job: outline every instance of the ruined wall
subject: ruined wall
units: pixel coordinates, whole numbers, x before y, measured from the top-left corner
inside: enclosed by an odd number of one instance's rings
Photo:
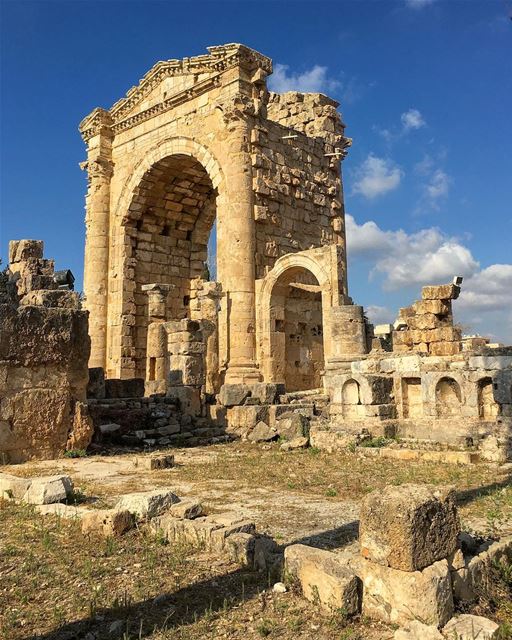
[[[13,463],[31,459],[51,459],[59,456],[67,449],[87,448],[93,429],[85,405],[88,376],[87,362],[89,356],[88,313],[79,309],[78,293],[59,289],[53,277],[53,263],[43,259],[43,242],[20,241],[10,243],[9,286],[11,290],[0,302],[0,462]],[[38,284],[43,284],[46,289],[37,289]]]

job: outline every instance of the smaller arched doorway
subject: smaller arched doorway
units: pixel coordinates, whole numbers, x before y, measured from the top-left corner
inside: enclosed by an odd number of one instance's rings
[[[322,301],[322,291],[317,279],[310,271],[303,267],[296,266],[288,269],[278,277],[272,289],[270,303],[271,341],[270,347],[271,375],[273,381],[283,383],[287,391],[299,391],[319,388],[322,384],[322,375],[325,360],[324,347]]]

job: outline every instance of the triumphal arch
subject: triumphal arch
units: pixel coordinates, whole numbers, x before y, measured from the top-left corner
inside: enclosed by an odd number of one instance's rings
[[[338,309],[347,307],[346,257],[341,162],[349,145],[335,101],[321,94],[269,93],[265,80],[272,71],[272,60],[241,44],[208,47],[208,55],[159,62],[120,100],[108,110],[97,108],[80,123],[80,132],[87,145],[86,241],[84,291],[90,316],[91,366],[103,367],[108,377],[154,379],[168,374],[162,360],[164,350],[153,343],[166,340],[161,331],[151,330],[150,324],[208,317],[213,323],[215,353],[208,358],[213,384],[262,381],[285,382],[290,390],[318,387],[324,362],[336,357],[330,324]],[[207,260],[212,228],[216,236],[216,276]],[[361,307],[352,307],[347,314],[362,317]],[[154,305],[160,310],[151,316]]]

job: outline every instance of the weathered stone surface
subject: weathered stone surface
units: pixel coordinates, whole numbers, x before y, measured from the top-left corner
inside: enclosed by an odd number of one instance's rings
[[[364,557],[380,564],[404,571],[414,571],[422,569],[440,559],[448,557],[456,548],[460,525],[455,505],[453,492],[423,485],[403,485],[399,487],[390,486],[370,494],[363,500],[360,515],[360,540],[361,552]]]
[[[304,597],[313,602],[318,602],[324,607],[332,611],[337,610],[343,610],[347,616],[355,614],[360,610],[360,579],[331,552],[298,544],[285,547],[285,570],[287,574],[299,581]]]
[[[287,441],[283,442],[279,448],[284,451],[289,451],[299,449],[307,448],[310,440],[306,437],[297,437]]]
[[[454,609],[449,566],[446,560],[436,562],[421,571],[403,571],[383,566],[365,559],[361,564],[361,577],[363,581],[363,615],[389,623],[405,625],[412,620],[420,620],[426,624],[439,627],[447,623],[453,614]]]
[[[467,614],[462,614],[454,617],[445,625],[442,631],[444,637],[448,640],[491,640],[498,637],[498,633],[499,625],[485,617]]]
[[[116,509],[120,511],[126,510],[142,519],[150,519],[161,514],[170,508],[174,504],[179,502],[180,500],[172,491],[164,489],[158,489],[151,491],[127,494],[122,496],[116,505]]]
[[[203,509],[201,504],[192,500],[188,499],[183,499],[179,502],[171,505],[170,510],[171,515],[178,518],[189,519],[194,519],[203,515]]]
[[[66,447],[68,451],[73,450],[86,450],[90,443],[94,434],[94,425],[86,404],[81,402],[76,402],[73,416],[72,427],[67,440]]]
[[[19,478],[19,477],[4,473],[0,473],[0,497],[7,499],[21,500],[30,486],[31,480],[27,478]]]
[[[116,423],[106,423],[108,424],[103,424],[99,425],[99,430],[101,434],[109,434],[114,433],[120,431],[121,427],[121,425]]]
[[[251,391],[249,386],[245,384],[226,384],[222,386],[218,395],[218,400],[223,406],[230,407],[243,404],[246,399],[250,396]]]
[[[242,532],[235,533],[228,537],[226,541],[226,550],[231,561],[241,564],[242,566],[253,567],[254,563],[254,551],[256,538],[254,534]]]
[[[32,478],[30,484],[22,498],[25,503],[40,505],[65,501],[70,496],[73,489],[73,482],[69,476],[61,475],[56,475],[52,476],[48,476]]]
[[[280,394],[284,393],[284,385],[265,383],[256,383],[250,385],[251,397],[257,400],[261,404],[274,404]]]
[[[270,427],[264,422],[258,422],[248,437],[249,441],[254,442],[264,442],[273,440],[278,438],[278,434],[276,430]]]
[[[158,455],[141,456],[137,457],[134,462],[136,466],[140,469],[149,470],[158,470],[162,469],[171,468],[174,466],[174,455],[170,454],[156,454]]]
[[[276,427],[279,437],[289,440],[294,440],[294,439],[308,436],[309,432],[309,420],[304,416],[298,413],[291,413],[283,414],[276,422]]]
[[[101,367],[94,367],[89,369],[89,379],[87,387],[87,397],[95,399],[104,399],[106,396],[104,369]]]
[[[42,515],[54,515],[60,518],[76,520],[80,520],[84,515],[90,511],[83,507],[61,503],[53,503],[49,504],[36,505],[36,510]]]
[[[144,378],[118,379],[111,378],[105,380],[105,398],[139,398],[144,396]]]
[[[135,522],[133,514],[128,509],[106,509],[104,510],[90,510],[82,514],[81,525],[83,533],[99,533],[107,537],[116,537],[120,536],[133,527]]]
[[[413,620],[407,624],[407,629],[398,629],[393,636],[394,640],[445,640],[436,626],[428,626],[417,620]]]
[[[460,293],[460,287],[453,284],[448,285],[426,286],[422,287],[422,300],[442,300],[457,299]]]

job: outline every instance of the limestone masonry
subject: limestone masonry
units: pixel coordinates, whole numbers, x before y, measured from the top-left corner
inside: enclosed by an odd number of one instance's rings
[[[15,288],[2,313],[1,450],[9,460],[61,454],[77,430],[72,425],[90,413],[95,424],[96,441],[150,447],[200,443],[238,437],[256,442],[283,438],[289,447],[313,445],[333,450],[376,437],[399,439],[413,448],[434,456],[441,448],[462,460],[506,461],[512,454],[512,348],[491,346],[482,338],[463,338],[453,319],[452,305],[459,295],[462,277],[446,285],[424,287],[419,301],[401,310],[394,325],[373,326],[348,294],[344,211],[341,163],[351,144],[335,102],[322,94],[269,93],[265,82],[273,67],[270,59],[241,44],[208,47],[208,55],[158,62],[126,96],[108,109],[97,108],[79,124],[87,149],[86,243],[85,252],[84,312],[75,293],[62,289],[72,277],[68,272],[53,273],[53,262],[43,259],[41,242],[22,240],[11,244],[7,291]],[[90,341],[88,407],[84,404],[89,346]],[[42,405],[54,407],[39,416],[34,410]]]

